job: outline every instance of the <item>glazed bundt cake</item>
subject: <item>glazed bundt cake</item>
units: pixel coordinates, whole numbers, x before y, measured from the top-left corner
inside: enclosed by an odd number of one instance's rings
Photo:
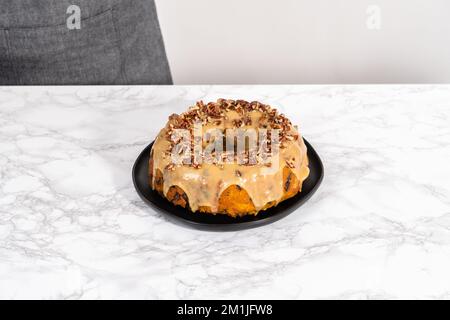
[[[184,113],[170,116],[167,124],[159,133],[151,150],[149,164],[149,186],[175,205],[186,208],[193,212],[199,212],[209,214],[226,214],[233,217],[248,215],[255,215],[301,192],[303,182],[309,176],[307,149],[299,132],[284,115],[278,113],[273,107],[256,102],[249,102],[241,100],[220,100],[205,104],[201,101]],[[258,136],[258,144],[264,147],[255,152],[254,146],[249,142],[248,137],[244,137],[245,147],[241,158],[237,159],[236,136],[237,129],[254,129],[259,132],[268,132],[267,136]],[[223,133],[223,141],[217,141],[225,150],[218,156],[213,149],[211,161],[194,161],[197,154],[204,160],[204,154],[197,147],[204,148],[210,142],[214,142],[219,136],[209,134],[209,142],[205,133],[210,131]],[[173,134],[178,129],[198,137],[190,140],[188,145],[180,143],[180,137]],[[184,151],[187,155],[183,161],[174,162],[174,150],[176,155]],[[270,156],[265,158],[260,154],[261,150],[266,150]],[[195,134],[201,124],[200,135]],[[236,143],[231,148],[230,141]]]

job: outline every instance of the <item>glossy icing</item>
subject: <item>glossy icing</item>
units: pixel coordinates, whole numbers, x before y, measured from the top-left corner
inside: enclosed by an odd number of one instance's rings
[[[274,148],[274,160],[271,167],[260,163],[252,165],[241,165],[235,162],[222,164],[204,163],[197,167],[184,164],[175,166],[171,165],[172,159],[170,154],[173,144],[170,139],[170,135],[174,122],[172,118],[158,135],[152,148],[153,158],[153,180],[158,169],[162,172],[164,180],[163,191],[166,196],[170,187],[175,185],[183,189],[188,197],[191,210],[196,211],[201,206],[211,207],[212,212],[217,212],[220,194],[230,186],[237,185],[246,190],[252,200],[257,211],[261,210],[268,202],[274,201],[279,202],[284,195],[283,182],[283,170],[287,165],[301,183],[309,176],[307,149],[297,128],[285,119],[287,124],[281,134],[285,137],[278,151]],[[206,115],[201,114],[200,118],[203,122],[202,130],[203,134],[210,129],[219,129],[224,131],[238,127],[243,128],[260,128],[264,127],[271,128],[273,123],[266,119],[267,110],[230,110],[225,107],[221,111],[220,115],[212,119]],[[240,124],[235,122],[243,118],[248,120]],[[219,100],[216,104],[223,106],[223,100]],[[278,161],[275,160],[279,154]]]

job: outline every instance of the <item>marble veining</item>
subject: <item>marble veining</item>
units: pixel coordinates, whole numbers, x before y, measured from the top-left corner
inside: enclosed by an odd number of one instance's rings
[[[450,298],[450,86],[189,86],[87,87],[0,87],[0,298],[89,299],[142,299],[313,298],[363,299],[394,298]],[[196,100],[210,101],[220,97],[259,100],[277,107],[295,123],[324,160],[325,177],[321,187],[308,203],[283,220],[260,228],[236,232],[219,233],[194,230],[175,225],[145,205],[135,193],[131,179],[131,169],[136,156],[156,135],[171,113],[183,111]]]

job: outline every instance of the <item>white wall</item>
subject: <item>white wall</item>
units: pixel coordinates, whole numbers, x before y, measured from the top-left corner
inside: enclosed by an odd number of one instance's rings
[[[450,82],[450,1],[445,0],[229,0],[156,0],[160,22],[175,84],[220,83],[379,83]],[[379,30],[370,30],[367,26],[367,18],[375,16],[366,12],[369,5],[377,5],[381,11],[381,24]]]

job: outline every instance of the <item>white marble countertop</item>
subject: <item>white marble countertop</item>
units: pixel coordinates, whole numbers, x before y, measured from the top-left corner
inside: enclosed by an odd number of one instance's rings
[[[131,298],[159,299],[174,298],[224,299],[231,298],[450,298],[450,86],[174,86],[166,87],[0,87],[0,298],[90,299]],[[132,185],[131,168],[138,154],[155,136],[171,113],[180,112],[196,100],[210,101],[220,97],[257,100],[274,105],[300,125],[303,134],[322,157],[325,168],[325,178],[317,193],[302,207],[284,219],[260,228],[236,232],[217,233],[194,230],[175,225],[148,207],[139,199]]]

